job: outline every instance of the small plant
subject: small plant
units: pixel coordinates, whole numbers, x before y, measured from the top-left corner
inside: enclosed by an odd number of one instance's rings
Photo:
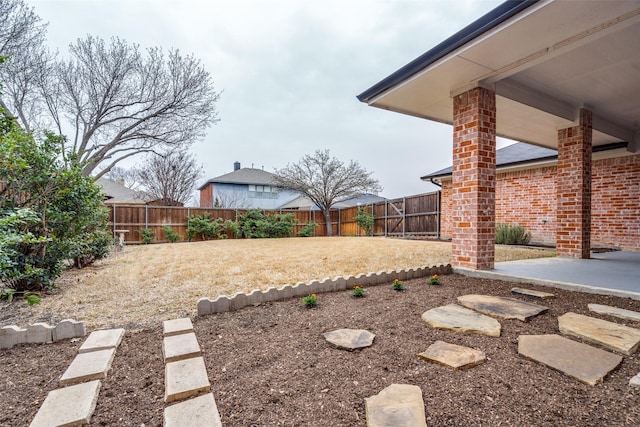
[[[310,221],[301,228],[297,233],[298,237],[309,237],[313,236],[313,233],[314,229],[317,225],[314,221]]]
[[[308,308],[312,308],[316,306],[317,304],[317,295],[314,293],[302,298],[301,300],[303,305],[304,305]]]
[[[516,245],[525,245],[529,243],[531,239],[531,233],[527,232],[522,226],[513,225],[498,223],[495,229],[495,244]]]
[[[15,295],[22,295],[23,299],[27,302],[29,306],[33,306],[40,303],[40,299],[38,294],[33,293],[29,291],[17,291],[14,289],[8,288],[0,289],[0,299],[6,299],[10,304],[13,300]]]
[[[355,297],[364,297],[365,291],[365,290],[363,287],[359,286],[354,286],[351,292],[351,294]]]
[[[372,235],[373,228],[374,222],[374,215],[366,211],[366,208],[358,207],[357,214],[354,218],[355,221],[358,225],[361,228],[365,231],[365,235],[369,236]]]
[[[439,278],[438,274],[434,274],[429,278],[428,283],[430,285],[440,285]]]
[[[146,229],[141,229],[137,230],[137,231],[140,235],[142,239],[142,243],[145,244],[149,244],[153,242],[154,240],[154,231],[148,228],[144,228]]]
[[[174,231],[171,227],[167,226],[163,226],[162,228],[166,238],[170,243],[174,243],[180,240],[180,235]]]
[[[401,291],[405,290],[404,283],[401,281],[397,279],[395,279],[392,284],[392,286],[393,290],[400,291]]]

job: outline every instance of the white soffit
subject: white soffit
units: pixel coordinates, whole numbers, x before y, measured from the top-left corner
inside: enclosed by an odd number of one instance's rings
[[[614,1],[542,1],[529,8],[373,99],[369,104],[382,108],[446,123],[452,123],[452,96],[480,85],[495,91],[497,95],[498,135],[553,148],[557,145],[557,130],[576,123],[580,107],[590,109],[594,114],[594,146],[623,140],[633,145],[640,132],[640,0]]]

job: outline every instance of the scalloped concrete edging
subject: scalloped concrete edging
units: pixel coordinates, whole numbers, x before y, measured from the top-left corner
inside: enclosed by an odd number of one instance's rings
[[[86,332],[85,322],[71,319],[65,319],[55,326],[51,326],[46,323],[35,323],[25,328],[20,328],[15,325],[11,325],[0,328],[0,349],[8,349],[18,344],[29,343],[44,343],[85,336]]]
[[[383,271],[376,273],[361,274],[356,276],[338,277],[332,279],[326,278],[321,281],[316,280],[308,283],[299,282],[295,285],[286,285],[279,288],[271,287],[265,291],[254,290],[247,294],[243,293],[237,293],[231,297],[223,295],[214,299],[206,298],[200,298],[197,303],[197,315],[202,316],[217,313],[237,310],[247,306],[268,302],[306,296],[315,293],[332,292],[346,290],[358,286],[371,286],[386,283],[390,284],[395,278],[402,281],[430,276],[434,274],[452,274],[451,264],[437,266],[429,267],[425,266],[411,269]]]

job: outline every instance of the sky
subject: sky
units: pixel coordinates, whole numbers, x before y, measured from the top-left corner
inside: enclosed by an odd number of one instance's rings
[[[175,0],[27,0],[44,22],[48,22],[47,42],[51,48],[65,54],[70,43],[91,34],[107,40],[115,36],[145,48],[159,46],[166,50],[173,48],[198,58],[213,78],[216,91],[222,92],[217,107],[220,121],[208,129],[206,137],[193,145],[192,149],[205,174],[198,184],[232,171],[234,162],[272,172],[320,149],[329,149],[331,154],[345,163],[355,160],[378,179],[383,188],[381,196],[395,198],[434,191],[438,188],[422,181],[420,177],[452,164],[452,126],[374,108],[358,101],[356,96],[500,4],[502,0]],[[498,148],[510,142],[498,140]]]

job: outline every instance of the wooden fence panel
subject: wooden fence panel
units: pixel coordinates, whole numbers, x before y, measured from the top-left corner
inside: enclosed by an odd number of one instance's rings
[[[127,243],[142,243],[141,231],[149,227],[154,233],[154,241],[167,242],[163,227],[167,226],[180,235],[181,240],[187,240],[188,219],[196,215],[209,214],[211,218],[220,218],[234,221],[247,210],[203,208],[148,206],[144,205],[107,205],[109,211],[108,222],[115,238],[120,230],[127,230],[125,239]],[[439,237],[440,224],[439,193],[435,192],[380,202],[370,205],[363,205],[366,210],[374,215],[373,234],[377,236],[424,236]],[[331,210],[331,224],[333,235],[349,236],[365,234],[355,221],[359,208],[355,207]],[[317,210],[282,210],[264,211],[268,213],[293,214],[297,222],[291,236],[295,236],[310,221],[316,222],[313,236],[327,236],[327,227],[323,213]],[[194,236],[192,240],[198,240],[199,236]],[[235,237],[229,234],[228,238]]]

